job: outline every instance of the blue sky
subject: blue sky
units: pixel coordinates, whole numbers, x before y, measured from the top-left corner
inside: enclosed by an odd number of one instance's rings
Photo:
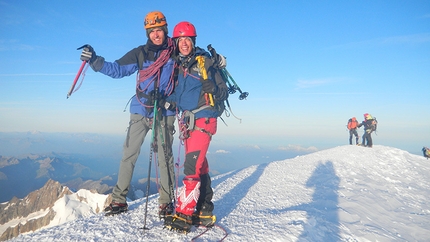
[[[112,79],[88,69],[82,87],[67,100],[66,95],[80,65],[78,46],[91,43],[97,53],[109,61],[117,60],[128,51],[146,42],[146,36],[143,27],[143,18],[149,11],[160,10],[166,15],[170,33],[176,23],[186,20],[192,22],[197,28],[197,45],[204,48],[210,44],[227,57],[229,71],[242,90],[250,93],[247,100],[238,101],[238,94],[233,94],[230,99],[234,114],[242,119],[241,123],[233,117],[225,118],[228,126],[220,124],[213,142],[218,145],[231,143],[247,146],[276,146],[282,149],[296,149],[311,147],[322,149],[348,143],[346,121],[354,115],[361,121],[364,113],[370,113],[379,120],[378,135],[373,135],[375,144],[387,145],[418,153],[423,145],[430,146],[429,80],[430,76],[430,5],[428,1],[218,1],[210,3],[202,1],[72,1],[0,1],[0,132],[37,130],[43,132],[76,132],[105,133],[125,135],[130,113],[122,111],[130,97],[134,94],[135,76],[119,79]]]

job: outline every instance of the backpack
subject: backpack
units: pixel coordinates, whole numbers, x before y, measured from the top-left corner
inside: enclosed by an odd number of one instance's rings
[[[378,122],[376,119],[376,117],[373,117],[373,119],[371,119],[370,126],[371,131],[376,131]]]
[[[350,118],[348,121],[347,127],[349,131],[350,130],[355,129],[357,127],[358,121],[354,118]]]

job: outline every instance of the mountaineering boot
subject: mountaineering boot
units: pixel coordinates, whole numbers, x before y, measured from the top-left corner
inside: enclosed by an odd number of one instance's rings
[[[168,204],[161,204],[159,207],[159,217],[160,219],[164,219],[168,216],[173,214],[174,210],[173,202]]]
[[[128,211],[128,205],[129,204],[125,203],[112,202],[109,206],[104,209],[105,215],[105,216],[109,216],[114,215]]]
[[[211,213],[213,212],[209,212],[201,211],[202,212],[197,212],[193,214],[192,219],[192,224],[196,226],[212,227],[215,224],[216,220],[216,216]]]
[[[192,220],[191,216],[189,216],[179,213],[175,213],[177,214],[166,216],[166,217],[164,221],[164,227],[174,231],[187,234],[186,233],[190,232],[192,224]]]
[[[165,217],[164,224],[165,227],[178,232],[182,232],[187,233],[191,230],[192,222],[192,216],[195,207],[197,203],[197,200],[200,194],[200,178],[197,176],[186,176],[183,180],[184,185],[178,197],[175,210],[176,212],[174,215]]]
[[[184,214],[191,217],[195,209],[197,202],[198,199],[200,195],[200,178],[197,176],[186,176],[183,180],[184,185],[179,194],[177,201],[175,210],[178,213]]]

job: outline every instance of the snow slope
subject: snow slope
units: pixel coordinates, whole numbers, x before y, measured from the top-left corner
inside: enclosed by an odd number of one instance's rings
[[[218,176],[213,178],[215,213],[218,219],[218,224],[228,230],[229,236],[223,241],[430,241],[430,178],[429,160],[396,148],[377,145],[372,148],[353,146],[342,146],[290,159],[253,166]],[[149,198],[147,224],[148,230],[143,230],[145,209],[145,198],[132,202],[128,213],[112,217],[105,217],[101,214],[93,215],[32,233],[20,236],[10,241],[189,241],[204,229],[194,230],[187,235],[180,234],[164,229],[157,216],[157,194]],[[223,230],[215,227],[195,241],[217,241],[223,237]]]

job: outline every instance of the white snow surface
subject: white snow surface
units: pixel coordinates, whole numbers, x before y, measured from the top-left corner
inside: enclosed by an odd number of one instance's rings
[[[396,148],[378,145],[371,148],[347,145],[337,147],[290,159],[252,166],[213,177],[212,183],[217,224],[225,229],[229,234],[223,241],[430,241],[430,160]],[[191,241],[193,237],[204,231],[203,228],[193,228],[189,234],[180,234],[163,228],[163,223],[158,218],[158,194],[149,196],[146,223],[147,230],[142,230],[144,223],[146,198],[140,199],[129,203],[129,212],[115,216],[105,217],[102,213],[94,214],[52,227],[21,235],[10,241]],[[218,241],[223,238],[223,230],[215,227],[194,241]]]
[[[77,192],[70,195],[66,195],[60,199],[54,204],[53,208],[56,213],[55,217],[47,227],[51,227],[54,226],[83,217],[87,217],[96,213],[103,211],[104,207],[104,203],[108,196],[108,195],[93,193],[85,189],[81,189]]]

